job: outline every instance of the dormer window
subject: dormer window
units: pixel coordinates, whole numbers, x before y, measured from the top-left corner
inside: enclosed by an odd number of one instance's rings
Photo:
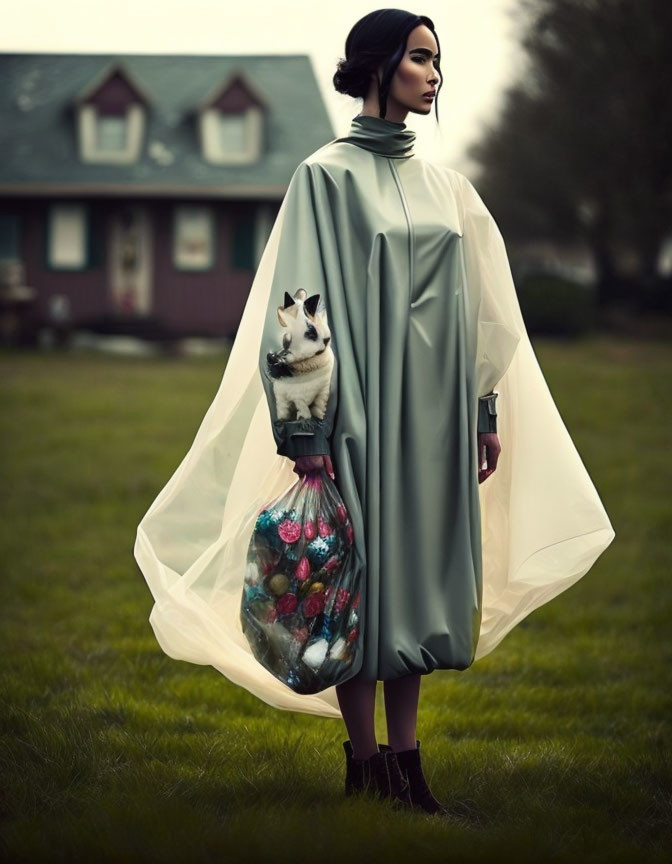
[[[117,65],[107,69],[75,99],[78,123],[80,157],[83,162],[99,164],[129,164],[139,160],[144,136],[145,120],[149,99],[141,87],[123,67]]]
[[[226,113],[216,109],[210,109],[202,114],[202,137],[204,158],[214,164],[249,164],[257,161],[261,153],[261,111],[257,108],[250,108],[243,113]]]
[[[219,86],[210,96],[199,105],[199,128],[203,158],[213,164],[224,165],[251,164],[257,162],[262,155],[264,142],[264,123],[266,100],[243,72],[232,73],[224,84]]]
[[[245,114],[224,114],[220,113],[217,119],[219,126],[220,149],[223,153],[238,154],[245,154],[247,147],[247,126]]]
[[[127,134],[128,124],[126,116],[107,115],[98,115],[96,119],[96,146],[99,152],[123,152],[127,149],[128,143],[128,136]]]
[[[140,159],[144,128],[144,111],[140,105],[131,105],[123,115],[106,115],[93,105],[84,105],[79,110],[79,131],[80,157],[83,162],[99,164],[130,164]]]

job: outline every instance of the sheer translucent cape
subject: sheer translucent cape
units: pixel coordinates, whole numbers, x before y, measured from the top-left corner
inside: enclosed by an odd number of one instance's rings
[[[258,367],[258,356],[288,202],[300,189],[293,177],[263,252],[222,381],[187,454],[138,525],[134,554],[155,601],[149,620],[160,646],[170,657],[212,667],[273,707],[341,718],[335,687],[313,695],[297,695],[256,661],[241,630],[239,615],[248,544],[258,510],[298,480],[291,461],[276,452],[268,406]],[[476,379],[479,394],[498,388],[498,433],[502,448],[496,471],[479,487],[482,523],[483,579],[483,611],[476,660],[489,653],[520,620],[579,580],[616,536],[603,505],[558,412],[537,361],[523,322],[501,232],[473,186],[461,173],[450,172],[461,222],[463,257],[477,361]]]

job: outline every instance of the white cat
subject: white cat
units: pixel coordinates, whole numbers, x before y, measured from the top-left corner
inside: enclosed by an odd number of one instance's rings
[[[331,336],[327,321],[326,309],[318,311],[319,293],[308,297],[305,289],[298,289],[293,297],[285,291],[285,305],[277,308],[279,322],[286,331],[282,336],[282,349],[277,352],[267,352],[267,368],[272,381],[278,420],[308,419],[312,416],[324,419],[328,401],[334,359],[334,355],[330,346]]]

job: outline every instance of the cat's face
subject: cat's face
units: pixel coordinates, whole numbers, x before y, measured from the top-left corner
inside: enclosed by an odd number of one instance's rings
[[[318,293],[307,298],[306,292],[301,289],[292,298],[286,293],[284,307],[278,307],[278,319],[285,330],[282,339],[283,348],[275,355],[277,362],[291,364],[308,359],[324,352],[331,339],[325,310],[316,311],[320,296]]]

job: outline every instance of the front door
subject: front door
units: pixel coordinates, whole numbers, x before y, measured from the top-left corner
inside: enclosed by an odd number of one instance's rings
[[[152,237],[150,215],[146,206],[131,203],[114,205],[111,209],[109,229],[109,267],[108,280],[113,311],[117,314],[130,317],[150,314],[152,302]]]

